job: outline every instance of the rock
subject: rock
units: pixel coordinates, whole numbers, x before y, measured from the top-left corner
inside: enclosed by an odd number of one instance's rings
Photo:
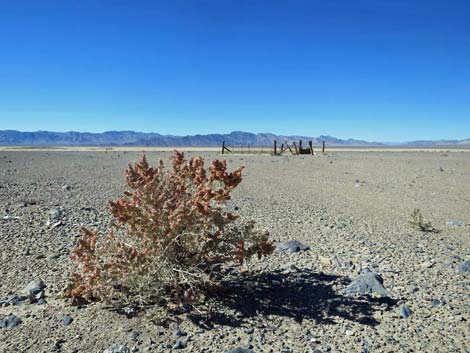
[[[17,216],[13,216],[7,215],[3,217],[3,220],[18,220],[21,218]]]
[[[450,220],[446,222],[446,225],[452,227],[461,227],[465,226],[465,223],[461,221]]]
[[[414,293],[418,291],[420,289],[416,286],[417,285],[412,284],[408,285],[406,289],[407,289],[408,293]]]
[[[62,186],[62,190],[70,190],[70,186],[66,184],[67,185]]]
[[[0,308],[1,306],[20,305],[24,303],[24,302],[27,298],[24,296],[19,296],[15,294],[13,294],[1,299],[0,300]]]
[[[68,315],[64,315],[63,319],[62,320],[63,325],[66,326],[70,325],[73,321],[73,318],[72,317]]]
[[[42,280],[43,279],[37,278],[29,283],[24,289],[23,291],[25,294],[34,296],[41,292],[45,289],[46,286]]]
[[[255,352],[250,349],[249,349],[238,347],[239,348],[232,349],[227,352],[228,353],[253,353]]]
[[[470,272],[470,260],[467,260],[463,262],[459,267],[459,271],[462,272]]]
[[[285,242],[279,243],[276,246],[276,251],[281,252],[285,252],[292,253],[304,251],[309,250],[309,246],[307,246],[296,240],[290,240]]]
[[[136,341],[140,335],[140,332],[136,331],[132,331],[131,335],[131,339],[134,341]]]
[[[431,260],[420,264],[420,266],[424,269],[433,267],[435,263],[433,260]]]
[[[282,271],[285,273],[292,273],[299,272],[300,270],[299,268],[292,264],[290,264]]]
[[[46,258],[49,260],[53,260],[57,259],[62,255],[59,253],[55,253],[50,255]]]
[[[433,299],[431,302],[431,307],[436,307],[441,305],[441,301],[438,299]]]
[[[34,299],[37,300],[43,299],[45,298],[45,294],[44,291],[39,291],[41,292],[37,292],[34,296]]]
[[[178,337],[182,337],[187,335],[187,333],[183,331],[178,328],[174,330],[173,329],[172,335]]]
[[[172,348],[175,349],[182,349],[186,347],[186,342],[182,340],[177,340],[175,344],[174,344]]]
[[[62,345],[67,341],[63,339],[58,339],[60,340],[56,340],[53,346],[54,351],[55,350],[58,350],[62,349]]]
[[[412,311],[408,306],[404,305],[400,307],[399,312],[401,318],[407,318],[412,315],[413,312]]]
[[[113,345],[106,349],[103,353],[130,353],[130,349],[126,346],[125,345],[113,344]]]
[[[363,295],[378,294],[382,296],[388,297],[389,293],[388,292],[383,285],[383,280],[380,275],[369,270],[363,270],[361,274],[345,288],[343,289],[342,293],[348,295]]]
[[[4,318],[5,319],[0,320],[0,328],[11,329],[16,327],[20,325],[21,323],[21,319],[12,314],[11,314]]]
[[[327,257],[319,256],[319,262],[324,265],[328,265],[326,266],[332,265],[332,259],[331,259]]]
[[[55,208],[49,212],[49,219],[52,221],[56,221],[60,219],[64,214],[65,213],[63,208]]]
[[[118,308],[115,310],[118,314],[125,315],[129,318],[130,318],[134,317],[137,313],[137,310],[133,307],[129,306],[126,306]]]

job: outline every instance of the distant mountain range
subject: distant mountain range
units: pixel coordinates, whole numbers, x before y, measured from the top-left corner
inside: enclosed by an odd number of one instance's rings
[[[340,139],[330,136],[309,137],[305,136],[286,136],[267,133],[252,133],[237,131],[226,134],[214,134],[181,136],[163,135],[156,133],[147,133],[131,131],[109,131],[101,133],[75,132],[54,132],[46,131],[24,132],[12,130],[0,130],[0,146],[176,146],[201,146],[205,147],[220,146],[224,140],[227,146],[266,146],[271,145],[275,139],[280,143],[286,141],[290,142],[301,140],[306,141],[311,140],[317,145],[324,141],[331,146],[381,147],[389,146],[389,144],[378,142],[373,142],[351,139]],[[452,146],[470,147],[470,139],[460,140],[416,141],[400,144],[399,146],[419,147]]]

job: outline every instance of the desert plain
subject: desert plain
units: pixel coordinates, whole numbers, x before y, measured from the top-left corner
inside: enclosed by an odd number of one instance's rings
[[[244,178],[228,205],[245,219],[250,219],[268,230],[277,244],[294,239],[308,246],[309,250],[290,253],[276,252],[270,257],[248,263],[246,272],[233,268],[227,281],[228,291],[219,298],[212,299],[217,310],[208,318],[194,310],[162,323],[155,317],[153,307],[125,315],[102,303],[93,303],[79,308],[57,296],[66,283],[71,266],[68,256],[81,233],[81,226],[105,232],[113,220],[107,210],[108,200],[116,199],[125,188],[124,173],[127,164],[138,159],[139,150],[1,150],[0,156],[0,321],[12,314],[20,320],[15,327],[0,327],[0,352],[174,352],[252,352],[257,353],[288,352],[470,352],[470,272],[466,271],[465,261],[470,260],[470,153],[466,151],[333,151],[313,156],[221,155],[216,151],[189,151],[186,156],[201,154],[208,163],[215,158],[226,158],[231,169],[244,165]],[[344,289],[366,270],[379,274],[387,295],[349,295]],[[46,286],[41,303],[17,302],[13,300],[31,281],[41,279]],[[408,222],[415,208],[436,228],[434,232],[422,232],[412,228]],[[147,159],[155,164],[160,158],[168,164],[170,151],[147,151]]]

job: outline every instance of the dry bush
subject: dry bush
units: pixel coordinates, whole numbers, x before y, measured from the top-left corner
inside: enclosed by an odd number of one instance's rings
[[[411,216],[411,220],[408,221],[411,226],[415,229],[424,232],[437,232],[437,230],[432,226],[430,221],[425,220],[420,210],[416,209],[412,212]]]
[[[206,171],[202,158],[194,157],[185,161],[183,153],[175,152],[172,158],[172,170],[165,169],[162,160],[157,167],[151,167],[143,156],[139,162],[129,166],[126,172],[126,179],[129,189],[116,201],[110,201],[110,211],[115,220],[107,235],[83,228],[83,235],[70,254],[76,268],[64,293],[76,304],[88,301],[101,300],[140,304],[153,303],[187,303],[201,300],[208,289],[216,285],[224,264],[241,264],[254,255],[260,257],[272,253],[273,247],[266,231],[255,230],[254,222],[242,223],[237,216],[225,210],[226,201],[230,199],[230,194],[242,180],[242,166],[231,173],[227,173],[225,161],[214,160]]]

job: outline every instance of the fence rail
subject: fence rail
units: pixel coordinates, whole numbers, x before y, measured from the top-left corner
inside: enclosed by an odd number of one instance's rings
[[[241,145],[227,146],[223,142],[222,149],[222,154],[226,153],[243,154],[272,154],[273,152],[273,146],[271,145],[267,146],[265,145],[261,146],[257,145]]]
[[[308,154],[315,155],[313,143],[312,141],[308,141],[308,147],[303,147],[302,140],[297,141],[287,141],[280,143],[274,140],[272,145],[267,146],[251,145],[241,145],[227,146],[224,141],[222,144],[222,154],[228,153],[245,154],[260,154],[281,155],[288,151],[293,155]],[[325,151],[325,143],[323,140],[321,149],[324,154]]]

